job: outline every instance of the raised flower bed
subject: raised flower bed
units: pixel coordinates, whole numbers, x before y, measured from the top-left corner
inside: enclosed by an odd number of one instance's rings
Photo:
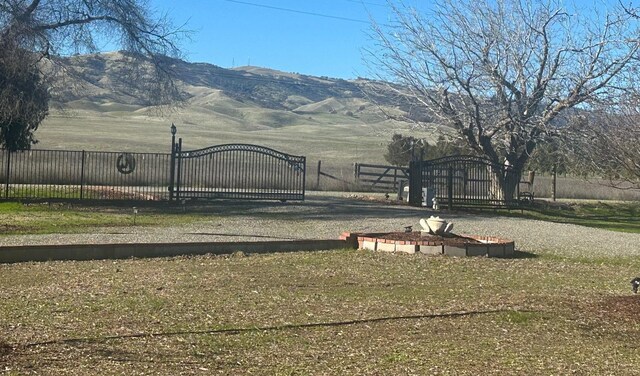
[[[515,247],[512,240],[489,236],[469,235],[456,235],[450,234],[445,236],[425,234],[418,232],[390,232],[388,233],[345,233],[342,237],[356,239],[358,248],[385,252],[420,253],[430,255],[444,255],[461,257],[468,256],[507,257],[514,257]]]

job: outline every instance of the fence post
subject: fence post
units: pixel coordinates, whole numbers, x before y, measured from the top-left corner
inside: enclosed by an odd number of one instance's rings
[[[318,161],[317,170],[317,177],[316,186],[316,190],[319,190],[320,179],[321,171],[321,160]]]
[[[400,201],[403,199],[403,193],[405,185],[406,180],[400,180],[397,191],[397,200]]]
[[[410,161],[409,168],[409,204],[413,206],[421,206],[422,196],[422,161]]]
[[[393,183],[393,187],[396,188],[398,184],[397,178],[398,176],[398,168],[394,168]]]
[[[80,185],[80,199],[82,200],[84,197],[84,185],[85,165],[85,150],[82,150],[81,157],[81,166]]]
[[[169,188],[168,186],[169,194],[169,201],[173,201],[174,191],[175,169],[176,148],[175,137],[177,129],[173,123],[171,129],[172,138],[171,139],[171,148],[170,167]]]
[[[9,189],[10,173],[10,169],[11,151],[9,150],[4,150],[7,154],[7,160],[5,173],[6,173],[5,193],[5,198],[9,198]]]
[[[552,175],[553,173],[552,184],[552,200],[555,201],[556,201],[556,197],[557,190],[556,192],[557,186],[557,166],[555,163],[553,166]]]
[[[453,166],[450,166],[448,170],[447,183],[448,208],[449,211],[452,211],[453,207],[453,178],[454,170]]]
[[[304,202],[306,191],[306,157],[304,156],[302,157],[303,169],[302,188],[302,199]]]
[[[180,189],[181,179],[181,160],[182,158],[178,155],[181,153],[182,145],[182,138],[179,138],[178,144],[176,146],[175,158],[177,161],[177,173],[175,191],[175,200],[179,200]]]

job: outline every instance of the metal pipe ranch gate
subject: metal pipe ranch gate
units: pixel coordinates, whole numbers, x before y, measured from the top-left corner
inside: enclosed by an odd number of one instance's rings
[[[125,201],[171,201],[219,199],[305,200],[306,158],[283,153],[263,146],[243,144],[218,145],[196,150],[182,150],[182,139],[175,141],[175,126],[172,126],[172,144],[171,153],[97,152],[89,151],[26,150],[13,152],[0,150],[0,200],[102,200]]]
[[[390,166],[363,164],[356,164],[354,175],[357,182],[370,189],[385,192],[398,192],[398,198],[403,195],[404,188],[408,185],[409,189],[408,203],[415,206],[432,206],[432,199],[436,198],[439,207],[451,209],[487,207],[509,207],[530,204],[533,199],[532,192],[526,194],[520,191],[519,185],[521,173],[507,165],[494,163],[485,158],[474,156],[449,156],[437,159],[421,161],[412,161],[408,167]]]

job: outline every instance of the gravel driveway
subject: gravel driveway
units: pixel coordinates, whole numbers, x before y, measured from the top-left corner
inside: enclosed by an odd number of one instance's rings
[[[96,228],[90,233],[78,234],[15,235],[0,237],[0,246],[19,245],[113,243],[146,243],[273,240],[284,239],[335,239],[344,231],[367,232],[401,231],[410,224],[415,231],[420,230],[419,219],[435,214],[432,210],[380,203],[346,195],[329,195],[317,193],[309,195],[306,201],[298,203],[244,202],[222,202],[210,209],[214,216],[205,221],[173,227],[122,227]],[[519,218],[491,217],[486,214],[480,215],[438,213],[441,217],[454,222],[456,233],[498,236],[515,240],[516,248],[522,251],[538,253],[552,253],[557,255],[599,257],[608,256],[640,256],[640,235],[616,232],[568,224],[560,224]]]

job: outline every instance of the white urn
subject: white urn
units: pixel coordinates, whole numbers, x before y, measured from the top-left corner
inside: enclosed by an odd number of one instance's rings
[[[448,222],[445,220],[437,217],[432,216],[427,219],[421,219],[420,224],[423,228],[423,232],[428,232],[431,234],[441,235],[452,232],[453,227],[453,223]]]

